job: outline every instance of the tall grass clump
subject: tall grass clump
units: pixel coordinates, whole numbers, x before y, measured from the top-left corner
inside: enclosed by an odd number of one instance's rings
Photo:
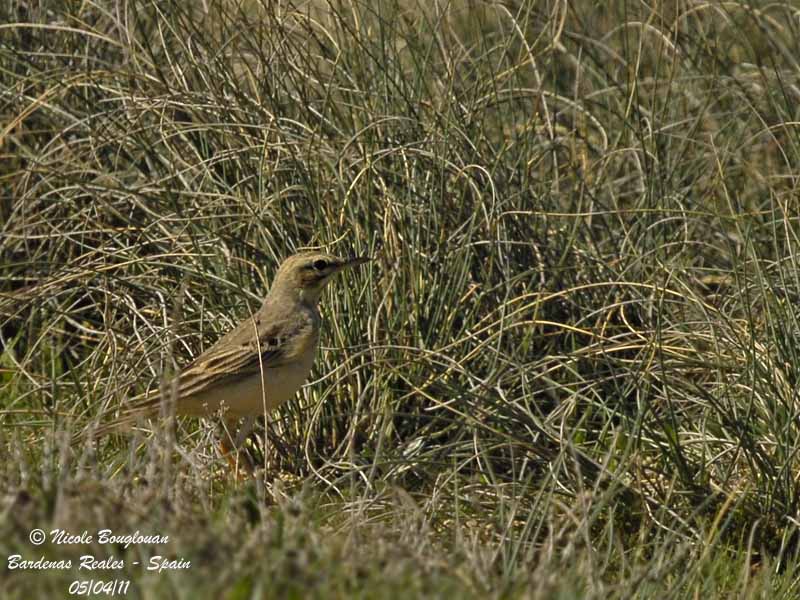
[[[0,483],[8,493],[0,519],[0,552],[28,552],[27,530],[37,525],[164,529],[174,533],[171,551],[197,557],[191,573],[149,578],[130,570],[142,596],[185,589],[236,594],[347,596],[353,593],[546,597],[792,596],[797,586],[800,433],[798,336],[800,24],[793,2],[612,2],[509,0],[499,2],[146,0],[70,2],[14,0],[0,8],[0,443],[6,455]],[[190,419],[175,432],[139,433],[70,448],[69,437],[141,390],[154,386],[256,309],[281,258],[304,246],[375,256],[369,267],[348,276],[325,297],[323,347],[310,385],[266,422],[256,447],[268,468],[262,480],[239,484],[225,477],[211,449],[211,430]],[[26,573],[14,573],[4,592],[20,594]],[[54,574],[41,589],[64,590]]]

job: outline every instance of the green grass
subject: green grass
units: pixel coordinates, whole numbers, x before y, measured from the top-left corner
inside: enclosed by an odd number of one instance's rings
[[[128,597],[419,597],[578,598],[795,597],[800,583],[798,532],[800,424],[797,307],[800,294],[800,139],[797,132],[800,79],[798,13],[791,2],[476,2],[296,2],[14,2],[0,9],[0,445],[0,557],[121,557],[127,566],[97,576],[132,580]],[[175,430],[106,438],[95,447],[70,445],[68,436],[191,359],[257,307],[281,258],[305,246],[375,256],[375,262],[337,282],[323,300],[324,342],[309,386],[271,418],[254,450],[269,468],[259,481],[236,482],[213,451],[213,426],[186,419]],[[31,545],[27,535],[32,528],[168,534],[165,546]],[[93,576],[77,570],[9,571],[6,566],[0,588],[5,599],[64,594],[71,581]],[[154,574],[132,564],[159,555],[185,558],[192,568]]]

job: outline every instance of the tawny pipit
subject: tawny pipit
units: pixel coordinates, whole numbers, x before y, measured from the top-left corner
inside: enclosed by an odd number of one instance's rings
[[[221,414],[229,425],[244,417],[256,418],[276,408],[293,397],[309,375],[318,346],[321,321],[317,305],[323,289],[335,274],[349,267],[367,262],[368,258],[343,259],[326,253],[304,252],[287,258],[280,266],[270,290],[261,307],[254,315],[248,317],[181,371],[166,389],[167,402],[175,401],[174,414],[205,417]],[[156,390],[133,399],[117,418],[97,428],[92,434],[96,437],[130,426],[139,419],[158,416],[162,402],[161,393]]]

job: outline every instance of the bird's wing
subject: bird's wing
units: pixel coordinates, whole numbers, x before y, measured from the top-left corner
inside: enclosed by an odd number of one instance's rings
[[[287,341],[291,336],[282,323],[270,326],[256,333],[252,325],[246,322],[240,325],[250,325],[249,335],[226,336],[183,369],[178,376],[177,389],[179,397],[186,397],[219,385],[231,378],[238,378],[282,365],[291,354],[291,348]],[[239,333],[237,329],[230,333]]]
[[[173,389],[177,386],[177,398],[184,401],[194,395],[235,379],[280,366],[294,356],[295,348],[292,340],[306,324],[278,318],[267,324],[261,312],[243,321],[234,329],[180,371],[172,383]],[[123,428],[141,418],[156,415],[161,405],[160,389],[154,389],[133,399],[121,410],[116,418],[93,430],[92,437],[98,437]]]

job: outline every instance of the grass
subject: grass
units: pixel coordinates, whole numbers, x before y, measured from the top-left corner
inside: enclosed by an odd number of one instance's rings
[[[63,595],[74,580],[130,579],[129,597],[409,597],[579,598],[795,597],[798,589],[798,296],[799,25],[792,2],[496,2],[160,2],[13,2],[0,9],[0,443],[7,458],[0,467],[0,555],[78,561],[81,554],[124,559],[121,570],[5,570],[0,596]],[[195,421],[71,447],[69,435],[187,362],[257,307],[281,258],[305,246],[375,255],[375,262],[338,282],[322,301],[326,327],[311,383],[271,418],[254,444],[269,469],[259,481],[233,481],[212,448],[213,427]],[[30,530],[167,534],[166,544],[30,544]],[[157,555],[190,561],[192,567],[153,573],[138,565]]]

